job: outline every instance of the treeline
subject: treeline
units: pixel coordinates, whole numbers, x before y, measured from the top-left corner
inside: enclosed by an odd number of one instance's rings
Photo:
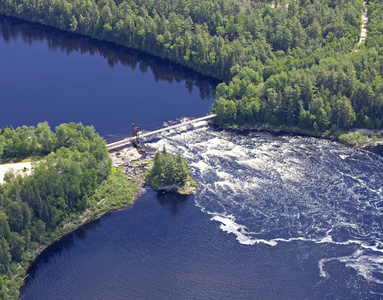
[[[232,0],[175,0],[170,2],[166,0],[86,0],[0,0],[0,12],[6,14],[53,26],[138,49],[175,61],[203,73],[226,81],[217,88],[217,100],[214,106],[218,123],[225,126],[251,125],[263,123],[296,126],[315,132],[357,126],[372,128],[382,128],[382,25],[382,0],[369,1],[369,36],[364,44],[355,52],[361,29],[361,14],[364,8],[362,0],[290,0],[243,2]]]
[[[306,67],[315,62],[317,58],[325,57],[327,51],[350,51],[358,39],[360,24],[360,14],[363,8],[362,0],[320,1],[274,1],[275,8],[269,3],[241,2],[234,0],[176,0],[171,2],[164,0],[126,0],[122,1],[104,0],[100,1],[58,0],[0,0],[0,12],[6,14],[49,25],[101,39],[114,41],[120,44],[142,50],[180,63],[205,74],[224,80],[230,80],[232,76],[231,70],[240,68],[255,60],[259,61],[269,69],[270,75],[279,72],[279,57],[291,56],[300,59],[296,67]]]
[[[373,1],[368,1],[367,7],[368,7],[369,22],[368,25],[368,35],[366,41],[366,45],[370,48],[375,47],[380,50],[381,55],[381,50],[383,46],[383,0],[375,0]]]
[[[187,182],[191,180],[188,162],[184,159],[181,153],[179,151],[176,155],[172,155],[167,152],[165,146],[162,151],[157,151],[153,159],[153,167],[148,171],[146,175],[146,179],[148,183],[153,189],[157,189],[162,187],[171,186],[177,186],[176,190],[177,189],[184,187]]]
[[[258,75],[262,72],[263,66],[256,73],[252,68],[244,67],[233,79],[229,84],[221,83],[217,88],[217,98],[213,108],[218,115],[218,121],[221,125],[234,124],[256,124],[265,123],[276,125],[298,126],[319,133],[330,129],[358,127],[372,128],[382,128],[383,114],[383,56],[374,48],[367,48],[363,47],[358,52],[322,59],[310,68],[286,70],[266,78]]]
[[[229,79],[230,69],[235,64],[241,64],[246,57],[265,56],[270,55],[270,50],[265,42],[256,42],[250,38],[246,40],[236,38],[234,18],[228,26],[228,34],[225,33],[225,23],[228,19],[223,16],[237,15],[241,9],[239,3],[221,0],[216,3],[209,0],[198,1],[178,1],[171,3],[165,0],[155,1],[143,1],[137,2],[133,0],[123,1],[104,0],[100,1],[45,0],[32,1],[28,0],[0,0],[0,13],[18,17],[101,39],[114,41],[119,44],[142,50],[161,57],[173,60],[205,74],[222,79]],[[216,21],[211,20],[213,10]],[[220,34],[214,34],[217,29]],[[217,23],[214,28],[213,22]]]
[[[111,68],[118,64],[135,69],[137,66],[143,72],[149,71],[153,73],[154,79],[157,81],[177,82],[184,81],[188,89],[191,90],[198,88],[202,99],[214,97],[216,84],[220,81],[207,80],[201,76],[196,76],[195,72],[190,72],[185,68],[176,64],[170,64],[167,60],[161,59],[145,53],[121,46],[122,47],[113,47],[108,43],[98,41],[93,39],[75,35],[70,33],[58,30],[48,30],[43,26],[30,26],[29,22],[24,22],[19,19],[6,17],[0,15],[0,37],[7,41],[19,38],[30,40],[32,42],[37,41],[46,40],[49,48],[54,50],[58,49],[63,52],[70,53],[80,51],[82,54],[87,53],[103,57]]]
[[[17,157],[29,155],[41,155],[48,154],[66,143],[64,134],[57,136],[52,132],[48,122],[37,124],[37,127],[31,126],[23,126],[15,129],[11,126],[6,128],[3,127],[0,132],[0,159]],[[65,131],[64,128],[69,126],[63,123],[58,131]],[[95,130],[87,126],[86,130],[91,132]],[[75,126],[69,125],[73,128]]]
[[[124,175],[118,170],[112,172],[111,163],[105,146],[105,142],[95,131],[91,126],[84,127],[81,123],[62,124],[56,128],[54,134],[46,122],[38,124],[36,128],[24,126],[15,129],[7,128],[2,130],[0,136],[0,158],[14,157],[39,154],[43,156],[37,161],[32,162],[33,170],[30,176],[17,176],[11,172],[7,173],[5,177],[6,183],[0,186],[0,299],[14,299],[18,297],[18,290],[22,283],[21,279],[29,261],[34,258],[33,252],[42,244],[49,243],[56,235],[58,226],[62,227],[69,217],[82,212],[88,207],[108,197],[108,189],[121,194],[116,197],[126,197],[131,201],[134,190],[125,184]]]

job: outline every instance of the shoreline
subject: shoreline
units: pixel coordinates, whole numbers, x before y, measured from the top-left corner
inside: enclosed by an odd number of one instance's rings
[[[143,162],[152,158],[141,157],[131,161],[131,164],[114,166],[114,168],[123,167],[126,181],[136,185],[137,190],[132,198],[131,203],[123,203],[117,207],[107,206],[109,207],[98,208],[99,205],[107,205],[105,200],[105,198],[83,212],[82,214],[74,216],[69,216],[67,220],[63,222],[62,226],[56,230],[57,234],[47,238],[51,240],[39,246],[34,251],[30,253],[31,258],[26,261],[29,261],[27,266],[25,267],[19,264],[19,272],[15,274],[14,277],[19,277],[22,281],[22,285],[20,285],[19,290],[24,286],[29,275],[29,271],[36,260],[45,250],[57,242],[74,232],[81,227],[94,221],[99,219],[104,216],[120,210],[127,209],[131,207],[140,195],[142,195],[145,191],[144,168],[141,168]],[[129,174],[137,173],[137,177],[133,179]],[[20,271],[25,270],[21,275]],[[110,158],[113,153],[109,153]]]
[[[38,24],[44,26],[67,33],[95,40],[101,42],[110,43],[128,49],[132,49],[160,59],[167,60],[182,67],[187,68],[216,81],[222,83],[227,82],[223,79],[220,79],[202,71],[176,61],[171,59],[171,57],[163,57],[146,50],[126,45],[112,39],[102,38],[88,34],[60,28],[59,26],[51,25],[40,21],[28,19],[21,16],[2,12],[0,15],[13,18],[34,24]],[[252,125],[247,128],[245,124],[243,127],[233,128],[228,127],[224,129],[238,130],[247,129],[264,131],[269,132],[279,132],[288,134],[291,133],[299,135],[327,139],[340,142],[348,146],[357,147],[383,145],[383,139],[379,141],[362,143],[352,143],[344,142],[334,135],[320,134],[316,134],[297,127],[283,126],[277,126],[266,124],[261,125]],[[377,129],[377,130],[362,128],[354,128],[348,131],[335,131],[340,134],[349,134],[353,132],[357,132],[361,134],[374,134],[372,133],[364,133],[368,131],[381,133],[383,137],[383,129]],[[282,127],[287,129],[280,128]]]
[[[22,277],[19,272],[14,276],[19,276],[23,283],[20,287],[19,290],[24,286],[26,281],[29,276],[29,271],[32,266],[40,255],[51,246],[62,239],[71,234],[81,227],[94,221],[99,219],[104,216],[124,209],[130,209],[139,196],[140,196],[144,193],[146,184],[144,176],[147,169],[152,166],[152,155],[133,147],[128,147],[108,153],[112,161],[113,168],[117,168],[122,167],[124,171],[126,181],[135,184],[137,188],[137,191],[134,195],[131,203],[125,203],[120,206],[115,208],[109,207],[105,210],[100,209],[92,214],[92,208],[96,207],[101,204],[105,204],[105,198],[76,217],[77,222],[70,221],[70,216],[68,219],[57,232],[64,231],[55,237],[54,237],[46,244],[42,245],[30,254],[34,256],[33,259],[32,258],[25,269],[20,265],[18,267],[26,270]],[[181,191],[177,194],[188,194]],[[195,193],[197,189],[193,189],[191,193]]]
[[[75,231],[81,227],[104,216],[120,210],[127,209],[131,207],[140,195],[145,192],[145,182],[144,175],[146,171],[152,164],[152,155],[132,147],[121,149],[109,153],[114,168],[122,167],[124,171],[126,181],[130,182],[136,185],[137,191],[134,195],[131,203],[124,203],[118,207],[105,207],[95,211],[92,210],[101,204],[105,204],[105,198],[81,214],[75,217],[77,222],[70,221],[71,216],[68,219],[57,232],[57,236],[53,236],[51,240],[46,244],[42,245],[32,252],[33,258],[29,260],[28,266],[24,268],[20,263],[19,267],[26,270],[22,277],[20,273],[14,275],[20,277],[23,284],[20,286],[19,291],[24,286],[29,274],[30,269],[36,260],[46,249]],[[370,144],[357,145],[357,146],[348,144],[341,141],[335,136],[315,136],[294,131],[285,131],[279,128],[266,128],[262,126],[243,128],[225,128],[219,127],[215,124],[211,124],[217,130],[226,130],[238,133],[253,132],[267,132],[277,134],[302,136],[328,140],[341,143],[346,146],[362,149],[363,148],[383,145],[383,140]],[[193,190],[194,194],[197,191]]]
[[[236,128],[226,127],[222,127],[216,124],[211,124],[218,130],[225,130],[235,132],[267,132],[277,134],[294,135],[298,136],[316,138],[321,139],[325,139],[331,141],[337,142],[349,147],[361,149],[367,147],[383,146],[383,129],[374,130],[372,129],[358,128],[354,128],[348,131],[337,131],[333,133],[329,133],[313,134],[312,132],[308,132],[297,127],[282,127],[265,124],[264,125],[250,126],[245,126]],[[351,135],[354,134],[358,134],[362,136],[366,137],[366,139],[372,139],[375,137],[368,137],[368,135],[374,135],[377,139],[376,135],[381,135],[380,139],[374,141],[368,140],[364,143],[350,143],[346,141],[339,138],[340,136],[345,135]]]

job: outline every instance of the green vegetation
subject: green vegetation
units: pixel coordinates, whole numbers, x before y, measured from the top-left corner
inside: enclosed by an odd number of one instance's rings
[[[218,125],[233,127],[266,124],[299,128],[315,134],[354,127],[383,128],[383,73],[382,0],[370,0],[367,5],[369,12],[369,34],[364,44],[357,46],[361,30],[361,14],[364,9],[363,0],[302,0],[248,1],[226,0],[175,0],[171,2],[164,0],[36,0],[0,0],[0,13],[38,22],[138,49],[166,58],[225,81],[217,86],[217,99],[212,109],[218,114],[217,121]]]
[[[276,126],[295,126],[313,134],[355,127],[374,128],[382,128],[383,106],[383,43],[381,37],[381,19],[382,1],[369,1],[370,24],[380,24],[371,27],[365,45],[363,43],[356,52],[355,44],[359,36],[360,24],[361,1],[343,1],[336,3],[332,1],[315,1],[299,5],[297,16],[299,21],[298,28],[303,28],[301,45],[285,50],[273,44],[274,64],[254,61],[239,69],[228,85],[224,83],[217,86],[217,100],[214,104],[214,110],[218,115],[217,122],[223,126],[249,126],[267,123]],[[278,9],[274,13],[287,23],[293,3],[289,2],[288,9]],[[290,30],[283,25],[280,35]]]
[[[191,186],[196,187],[196,183],[191,179],[190,174],[188,162],[183,158],[181,153],[179,152],[175,155],[168,154],[165,147],[164,147],[162,152],[157,151],[153,159],[153,167],[148,171],[146,175],[146,179],[149,185],[155,190],[162,189],[170,190],[181,191],[186,187]]]
[[[47,154],[32,162],[33,170],[32,174],[26,177],[16,176],[11,173],[6,174],[6,184],[0,185],[0,299],[16,299],[28,265],[44,247],[56,239],[76,228],[85,222],[99,216],[109,210],[118,208],[132,203],[133,196],[138,188],[126,182],[123,171],[119,169],[111,169],[111,162],[106,149],[104,140],[96,133],[93,127],[73,123],[57,126],[54,134],[47,123],[41,123],[34,127],[5,128],[0,135],[0,158]]]
[[[369,12],[369,32],[365,43],[357,47],[361,25],[361,14],[364,8],[362,0],[276,0],[271,3],[265,0],[253,1],[219,0],[49,0],[0,0],[0,13],[52,26],[145,51],[181,64],[224,81],[218,85],[213,109],[218,115],[216,119],[218,125],[232,127],[266,124],[295,128],[316,134],[357,127],[376,129],[383,127],[383,0],[370,0],[367,5]],[[34,258],[39,248],[71,228],[65,225],[69,220],[73,223],[85,214],[98,214],[108,206],[115,208],[130,202],[135,189],[124,182],[121,170],[112,170],[104,143],[92,128],[73,123],[59,125],[54,134],[47,123],[40,123],[36,127],[5,128],[0,133],[0,160],[37,156],[41,158],[33,163],[33,175],[26,177],[7,175],[7,184],[0,186],[0,298],[16,298],[27,263]],[[187,164],[179,153],[174,157],[165,152],[156,154],[153,169],[146,175],[153,188],[173,184],[183,187],[190,178]],[[340,139],[350,143],[364,139],[359,133],[341,135]]]
[[[356,132],[350,132],[352,133],[347,133],[339,135],[339,140],[352,146],[363,145],[376,142],[382,140],[383,135],[381,134],[373,133],[375,134],[367,134]]]

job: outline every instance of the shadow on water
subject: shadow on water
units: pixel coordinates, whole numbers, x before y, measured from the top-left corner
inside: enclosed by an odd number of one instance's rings
[[[74,233],[79,239],[83,240],[87,238],[88,232],[92,232],[96,230],[101,224],[101,223],[100,219],[97,219],[84,225],[75,230]],[[111,215],[108,214],[103,217],[107,217]]]
[[[62,255],[65,251],[69,251],[69,249],[75,245],[75,237],[76,237],[82,240],[86,239],[89,231],[95,231],[102,223],[100,219],[97,219],[84,225],[75,230],[75,231],[68,234],[59,240],[53,243],[46,248],[38,257],[33,263],[27,272],[29,275],[26,279],[25,284],[28,285],[29,279],[35,278],[35,273],[42,265],[47,264],[55,257],[58,255]],[[103,216],[106,217],[107,215]]]
[[[378,145],[374,146],[367,146],[363,148],[366,150],[372,152],[382,157],[383,157],[383,145]]]
[[[188,201],[190,197],[190,195],[182,195],[175,193],[164,193],[158,192],[157,197],[158,201],[162,207],[170,211],[172,215],[177,215],[187,207]]]
[[[194,87],[198,87],[201,99],[209,99],[214,97],[215,93],[215,87],[220,81],[214,79],[210,77],[204,76],[196,72],[164,59],[159,58],[136,50],[117,45],[114,43],[101,41],[80,35],[62,31],[55,28],[33,23],[19,19],[0,15],[0,35],[6,43],[17,39],[20,35],[23,40],[29,44],[38,41],[42,42],[46,40],[50,49],[55,50],[59,50],[65,53],[70,54],[75,51],[83,54],[98,55],[105,58],[111,68],[119,63],[134,70],[137,66],[141,72],[145,73],[151,70],[156,81],[165,81],[172,83],[173,81],[180,82],[184,80],[187,90],[191,93]]]

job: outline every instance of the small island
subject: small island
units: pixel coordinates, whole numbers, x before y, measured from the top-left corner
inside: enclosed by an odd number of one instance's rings
[[[149,169],[146,175],[147,183],[155,190],[159,192],[174,192],[182,194],[190,194],[195,193],[197,189],[197,185],[190,175],[189,165],[180,152],[175,155],[172,155],[166,151],[165,145],[162,151],[157,151],[153,159],[153,167]]]

